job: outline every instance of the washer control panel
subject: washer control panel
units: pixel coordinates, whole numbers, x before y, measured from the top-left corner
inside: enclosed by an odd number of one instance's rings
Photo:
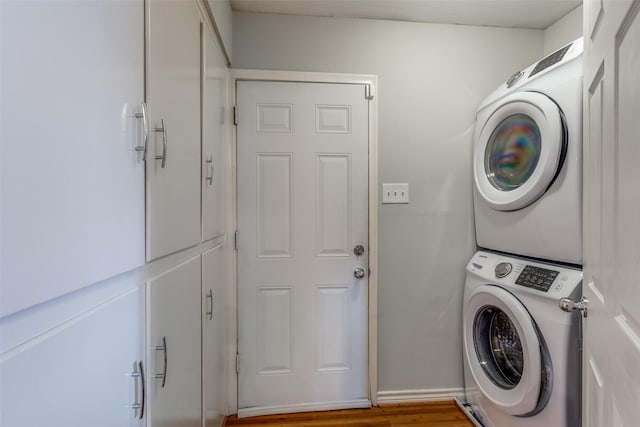
[[[484,284],[490,284],[513,290],[523,295],[530,294],[556,301],[560,298],[572,294],[575,290],[580,288],[582,283],[582,271],[577,268],[527,259],[479,250],[467,264],[467,281],[478,281]]]
[[[503,278],[507,276],[512,270],[513,267],[511,263],[505,262],[500,262],[495,268],[495,274],[497,278]]]
[[[547,269],[530,265],[526,265],[516,280],[515,284],[545,292],[549,290],[560,272],[556,270]]]

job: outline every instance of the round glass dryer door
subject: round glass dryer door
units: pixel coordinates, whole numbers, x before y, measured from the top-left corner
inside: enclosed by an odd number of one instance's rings
[[[510,211],[524,208],[542,196],[553,180],[560,166],[566,142],[560,110],[554,102],[544,95],[536,92],[520,92],[505,97],[489,115],[477,136],[474,148],[474,173],[476,188],[485,201],[495,210]]]
[[[550,393],[549,385],[543,380],[545,371],[550,369],[543,357],[541,349],[545,344],[539,339],[536,327],[528,312],[518,299],[509,292],[500,287],[492,285],[484,285],[477,288],[465,299],[463,332],[464,338],[465,356],[474,379],[482,394],[497,407],[507,414],[525,416],[540,410],[539,404],[547,404],[540,396]]]

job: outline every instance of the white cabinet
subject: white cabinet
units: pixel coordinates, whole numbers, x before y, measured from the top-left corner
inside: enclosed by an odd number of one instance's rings
[[[142,379],[130,375],[143,359],[143,332],[144,294],[142,284],[105,304],[83,314],[22,346],[3,354],[0,364],[2,407],[0,423],[3,427],[114,427],[142,427],[145,420],[139,420],[141,409],[135,410],[130,407],[142,401]]]
[[[149,427],[201,427],[201,310],[201,257],[198,255],[163,274],[147,282],[148,322],[147,358],[150,372],[147,377],[149,410],[148,415]]]
[[[218,42],[206,25],[202,33],[203,54],[202,123],[202,169],[203,173],[202,190],[202,240],[206,241],[225,233],[225,211],[224,206],[226,182],[228,173],[229,155],[227,131],[227,124],[229,120],[227,104],[227,75],[226,60]]]
[[[2,112],[0,169],[1,191],[1,316],[7,315],[130,270],[144,264],[144,165],[133,147],[142,141],[142,122],[133,116],[140,108],[144,93],[144,8],[142,0],[120,2],[54,2],[0,1],[1,77],[2,94],[0,108]]]
[[[153,0],[148,2],[149,23],[147,73],[147,99],[150,119],[149,140],[147,150],[147,260],[152,260],[199,243],[201,239],[200,214],[201,145],[200,140],[200,11],[195,0],[175,0],[165,1]]]
[[[226,244],[222,244],[202,254],[202,281],[203,303],[202,344],[203,358],[203,418],[205,427],[219,427],[222,423],[225,413],[227,386],[225,372],[225,354],[226,330],[228,326],[225,321],[226,317],[225,305],[226,295],[226,279],[225,258]]]

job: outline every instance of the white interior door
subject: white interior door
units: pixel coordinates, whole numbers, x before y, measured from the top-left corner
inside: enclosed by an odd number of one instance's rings
[[[589,313],[584,322],[583,363],[583,420],[586,427],[637,426],[637,408],[640,383],[640,288],[637,283],[640,270],[640,194],[638,187],[640,172],[637,165],[640,154],[637,132],[637,123],[640,116],[640,81],[637,76],[640,69],[640,1],[589,0],[585,2],[585,84],[584,88],[585,206],[585,246],[584,295],[589,301]]]
[[[368,406],[367,321],[368,284],[368,103],[363,85],[242,81],[237,86],[238,125],[237,134],[239,252],[238,260],[239,300],[239,415],[247,415],[329,408]],[[355,245],[362,245],[365,251],[362,255],[354,255]],[[357,279],[354,272],[360,266],[365,276]]]

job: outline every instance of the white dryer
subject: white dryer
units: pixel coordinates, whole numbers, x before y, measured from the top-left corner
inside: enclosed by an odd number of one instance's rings
[[[582,39],[579,39],[512,76],[482,103],[477,114],[473,151],[474,183],[474,208],[477,245],[483,248],[542,259],[582,265]]]
[[[566,312],[559,309],[559,299],[566,297],[579,300],[581,294],[582,270],[483,251],[478,251],[467,265],[463,312],[463,349],[466,408],[486,427],[577,427],[581,425],[581,400],[580,313]]]

